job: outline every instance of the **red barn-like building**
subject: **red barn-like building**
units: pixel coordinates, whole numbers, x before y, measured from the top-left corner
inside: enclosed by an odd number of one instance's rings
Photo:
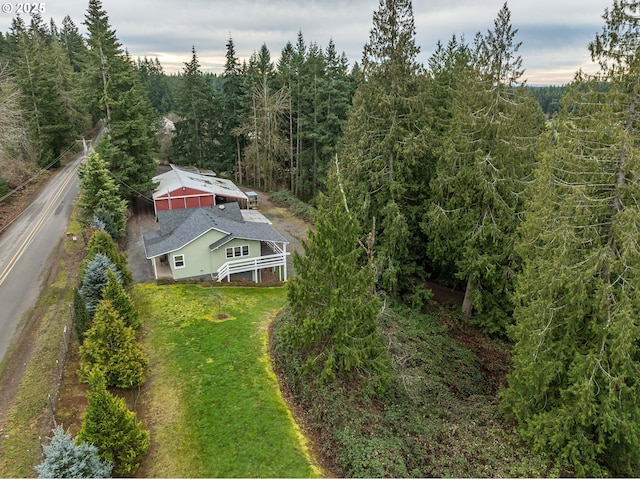
[[[152,178],[154,182],[159,183],[153,195],[155,212],[169,210],[204,207],[231,202],[237,202],[242,210],[247,208],[247,197],[234,183],[229,180],[218,178],[212,173],[186,169],[181,168],[171,165],[172,170]]]

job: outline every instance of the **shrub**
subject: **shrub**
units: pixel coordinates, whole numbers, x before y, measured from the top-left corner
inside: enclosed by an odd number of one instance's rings
[[[288,189],[276,192],[270,192],[269,198],[273,203],[287,208],[294,214],[307,221],[312,221],[315,213],[315,208],[294,196]]]
[[[76,439],[95,445],[103,459],[113,463],[114,467],[113,473],[118,476],[132,476],[137,470],[149,447],[149,432],[142,429],[141,423],[137,421],[136,414],[128,409],[123,399],[114,396],[107,391],[104,377],[100,372],[94,371],[89,378],[90,390],[88,394],[88,404],[81,428]]]
[[[139,329],[141,325],[137,309],[135,307],[133,302],[113,271],[107,270],[108,281],[103,291],[103,300],[109,300],[125,324],[135,330]]]
[[[38,477],[43,478],[109,478],[113,466],[99,457],[97,448],[93,445],[82,442],[76,444],[68,433],[65,433],[61,426],[57,426],[53,431],[53,436],[49,445],[43,446],[44,458],[43,462],[35,467]]]
[[[103,291],[108,281],[107,270],[112,270],[120,280],[120,274],[112,261],[104,253],[97,253],[92,260],[88,262],[82,281],[82,285],[80,292],[85,302],[86,309],[92,317],[101,299],[102,299]]]
[[[86,331],[83,343],[80,348],[81,360],[81,372],[85,378],[89,378],[92,371],[97,370],[101,371],[107,385],[123,388],[129,388],[141,385],[145,381],[148,368],[148,362],[136,340],[136,336],[134,330],[126,325],[109,300],[102,300],[96,311],[91,328]]]
[[[120,274],[123,286],[128,287],[132,281],[132,275],[128,268],[128,262],[126,254],[118,250],[118,246],[114,239],[105,230],[95,230],[89,240],[87,248],[87,255],[83,263],[83,276],[89,262],[94,259],[97,253],[104,253],[116,267]]]
[[[78,341],[82,344],[85,332],[91,327],[91,316],[86,307],[85,301],[78,289],[74,289],[73,304],[73,323]]]

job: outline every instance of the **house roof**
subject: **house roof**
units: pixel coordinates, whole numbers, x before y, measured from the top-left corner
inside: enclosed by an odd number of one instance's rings
[[[178,250],[210,231],[216,230],[224,234],[223,238],[209,246],[210,250],[214,250],[236,238],[261,241],[270,241],[280,243],[288,243],[284,237],[268,223],[245,221],[237,203],[229,203],[224,205],[209,207],[160,211],[158,213],[159,230],[143,236],[146,257],[149,259]]]
[[[172,193],[177,190],[181,190],[183,187],[202,191],[213,195],[236,198],[247,200],[247,197],[232,181],[216,177],[213,172],[205,172],[195,169],[191,170],[171,165],[172,170],[154,177],[153,181],[159,183],[153,194],[153,198],[156,199],[164,195]]]

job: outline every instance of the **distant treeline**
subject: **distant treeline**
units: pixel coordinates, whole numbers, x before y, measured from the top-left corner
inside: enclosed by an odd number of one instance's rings
[[[547,116],[549,118],[559,110],[561,100],[566,90],[566,86],[562,85],[563,86],[528,86],[529,90],[539,103],[543,111]]]

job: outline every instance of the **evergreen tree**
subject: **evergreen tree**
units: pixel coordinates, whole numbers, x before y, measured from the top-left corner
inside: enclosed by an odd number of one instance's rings
[[[112,219],[119,239],[125,232],[127,216],[127,206],[125,201],[119,197],[117,187],[104,161],[99,153],[95,151],[90,153],[80,166],[78,172],[80,187],[80,193],[78,203],[80,211],[80,221],[85,225],[89,225],[96,214],[101,211],[106,211]]]
[[[544,117],[537,103],[519,83],[521,74],[521,59],[517,54],[520,44],[513,41],[518,30],[512,30],[509,11],[505,3],[497,16],[494,30],[476,38],[475,71],[468,71],[454,100],[452,115],[444,141],[442,155],[436,166],[436,173],[431,183],[432,199],[423,226],[430,239],[427,249],[430,258],[442,269],[453,269],[458,279],[467,283],[462,313],[469,316],[474,308],[478,314],[477,321],[490,333],[503,333],[511,312],[507,294],[516,268],[513,251],[515,232],[522,214],[524,183],[530,179],[535,162],[536,143],[544,127]]]
[[[80,370],[83,377],[88,379],[92,371],[99,370],[104,376],[106,385],[125,389],[139,386],[143,384],[147,376],[148,362],[136,340],[136,334],[133,328],[128,327],[113,303],[105,297],[100,302],[95,312],[91,327],[86,331],[80,350],[81,359]],[[111,273],[109,281],[103,291],[113,291],[113,281],[119,284],[115,275]]]
[[[84,334],[91,326],[91,315],[87,309],[85,301],[82,295],[78,289],[74,289],[73,304],[73,323],[76,336],[81,345],[84,340]]]
[[[100,459],[97,448],[93,445],[82,442],[76,444],[70,434],[64,432],[62,426],[58,426],[53,429],[53,436],[49,444],[43,446],[44,461],[35,468],[39,478],[111,478],[112,465]]]
[[[240,127],[245,121],[247,96],[243,84],[243,78],[232,37],[228,39],[226,46],[226,56],[225,69],[222,78],[222,91],[220,97],[220,129],[219,144],[216,152],[217,162],[223,171],[235,171],[236,179],[239,183],[243,183],[241,163],[244,148],[246,144],[246,135],[240,133]]]
[[[88,32],[86,56],[84,60],[83,77],[85,92],[84,100],[92,117],[94,122],[104,119],[110,124],[112,103],[115,98],[112,88],[115,79],[124,69],[121,46],[116,36],[115,30],[111,28],[107,13],[103,8],[101,0],[90,0],[84,22]]]
[[[185,63],[180,91],[178,96],[179,104],[177,112],[181,119],[175,125],[175,134],[172,140],[172,158],[175,163],[213,169],[217,169],[217,165],[213,162],[215,152],[217,148],[218,134],[216,118],[217,114],[214,104],[213,91],[209,79],[201,72],[199,63],[194,46],[192,50],[192,58],[190,62]]]
[[[33,142],[37,150],[38,164],[43,167],[60,167],[59,156],[74,141],[75,131],[69,127],[71,120],[67,106],[64,100],[59,75],[52,74],[52,65],[60,65],[67,58],[61,58],[63,53],[56,39],[50,35],[47,28],[38,16],[33,16],[28,30],[18,16],[12,23],[12,34],[16,40],[12,62],[16,75],[17,82],[23,92],[24,108],[27,113]],[[54,69],[54,73],[60,73]]]
[[[298,121],[303,127],[300,139],[302,146],[299,158],[301,188],[304,196],[311,196],[316,193],[319,181],[319,170],[326,170],[329,159],[322,158],[322,149],[320,133],[324,118],[323,103],[322,95],[325,89],[326,79],[325,80],[326,68],[325,60],[322,49],[313,41],[308,47],[306,57],[301,69],[301,80],[303,84],[300,101],[301,109]]]
[[[119,273],[115,265],[111,262],[107,256],[102,253],[97,253],[93,259],[88,263],[83,275],[82,284],[80,291],[81,296],[84,300],[87,311],[93,316],[98,305],[103,296],[103,291],[106,286],[108,281],[107,270],[112,270],[120,280]]]
[[[87,54],[87,48],[82,37],[79,32],[78,28],[68,14],[62,21],[62,28],[58,36],[65,52],[69,63],[75,72],[81,72],[83,65],[83,61]]]
[[[128,287],[133,280],[131,271],[128,268],[128,261],[126,253],[119,251],[118,246],[110,235],[105,230],[98,230],[92,232],[91,236],[87,245],[87,251],[85,259],[83,263],[82,271],[86,271],[87,264],[94,259],[96,254],[103,253],[116,267],[122,281],[123,287]]]
[[[170,87],[162,66],[157,57],[153,61],[144,56],[144,60],[138,59],[136,66],[140,79],[140,81],[147,94],[148,100],[157,114],[165,114],[171,111],[174,106],[173,93]]]
[[[127,67],[119,77],[118,89],[114,93],[118,97],[112,101],[111,110],[111,119],[108,132],[102,137],[96,148],[99,153],[106,163],[110,172],[117,182],[120,197],[129,200],[142,196],[154,190],[155,186],[152,180],[156,173],[157,166],[154,160],[154,155],[158,148],[155,135],[158,128],[158,120],[141,86],[132,64],[127,60]]]
[[[102,458],[114,465],[113,474],[119,477],[131,477],[137,470],[149,447],[149,432],[142,429],[141,423],[137,421],[135,413],[128,410],[124,400],[113,396],[106,389],[104,377],[99,372],[95,372],[90,375],[89,382],[88,404],[80,431],[77,436],[77,441],[82,441],[96,446]]]
[[[107,284],[103,291],[103,300],[108,300],[123,321],[126,326],[131,328],[135,331],[139,330],[141,326],[141,321],[139,317],[138,312],[133,302],[114,272],[108,270],[106,271],[108,279]]]
[[[340,175],[336,162],[336,167],[328,182],[329,196],[320,195],[314,231],[309,230],[308,239],[304,244],[305,256],[294,253],[294,265],[298,274],[289,284],[288,296],[292,319],[282,332],[291,353],[302,356],[306,373],[318,377],[322,381],[337,381],[346,382],[365,378],[364,386],[370,394],[379,394],[385,391],[390,381],[390,361],[376,324],[381,304],[373,292],[374,277],[371,263],[364,262],[365,249],[372,246],[362,244],[359,225],[350,211],[343,193]]]
[[[90,0],[85,22],[89,35],[87,41],[88,51],[85,61],[83,73],[85,100],[94,121],[105,119],[108,131],[101,140],[97,148],[117,182],[120,196],[128,201],[154,190],[152,179],[156,171],[154,155],[158,148],[155,138],[158,122],[130,58],[123,54],[114,30],[110,26],[108,16],[99,0]]]
[[[318,127],[318,139],[319,161],[316,177],[313,186],[314,194],[327,177],[329,166],[336,153],[338,140],[342,135],[343,124],[345,123],[353,94],[353,85],[348,72],[348,61],[344,52],[339,55],[331,39],[324,53],[325,72],[322,87],[319,93],[319,111],[320,123]]]
[[[600,64],[600,73],[592,78],[579,73],[568,88],[532,187],[518,251],[523,257],[523,270],[516,282],[515,326],[510,333],[514,341],[513,366],[503,398],[503,406],[509,415],[518,421],[522,435],[540,452],[557,454],[579,476],[637,476],[640,471],[640,358],[638,353],[640,296],[638,292],[640,255],[640,187],[637,181],[640,153],[638,134],[640,81],[640,56],[636,47],[640,34],[637,2],[614,1],[613,6],[605,11],[603,32],[589,45],[592,59]]]
[[[249,117],[243,128],[250,137],[250,141],[245,151],[245,166],[247,168],[246,179],[268,192],[276,186],[278,179],[276,172],[282,170],[289,156],[289,145],[283,133],[286,129],[286,111],[289,105],[288,91],[284,87],[274,91],[273,85],[274,68],[268,48],[263,44],[258,54],[253,54],[250,60],[248,76],[250,80],[252,97]]]
[[[294,95],[298,96],[294,86],[299,78],[299,71],[296,67],[295,61],[296,53],[291,42],[287,43],[281,52],[277,67],[277,77],[279,84],[289,92],[288,96],[289,104],[287,109],[289,152],[288,164],[289,176],[288,181],[290,191],[297,195],[298,194],[297,175],[295,159],[296,157],[296,150],[294,144],[295,139],[294,128],[298,123],[296,115],[296,111],[293,106],[294,102]]]
[[[91,225],[97,230],[102,230],[108,233],[115,242],[119,237],[119,233],[117,229],[117,226],[114,221],[110,214],[104,209],[99,209],[94,215]]]
[[[358,216],[362,225],[376,224],[376,268],[379,275],[376,281],[391,293],[398,293],[410,283],[406,280],[417,272],[418,251],[412,245],[420,236],[417,219],[411,217],[412,192],[420,187],[412,184],[415,172],[426,167],[419,162],[426,148],[422,127],[426,122],[419,77],[420,66],[415,62],[419,49],[415,42],[415,28],[411,0],[381,0],[379,6],[373,17],[373,25],[369,41],[364,47],[362,69],[363,79],[355,93],[341,144],[337,151],[344,161],[345,187],[351,205],[359,210]]]

